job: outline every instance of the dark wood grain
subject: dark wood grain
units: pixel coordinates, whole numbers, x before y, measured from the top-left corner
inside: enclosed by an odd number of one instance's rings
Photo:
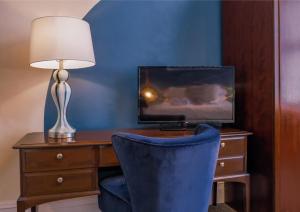
[[[95,146],[102,145],[111,144],[111,138],[112,134],[119,132],[128,132],[142,135],[146,136],[161,137],[168,137],[189,136],[193,134],[193,131],[186,130],[178,131],[162,131],[158,129],[111,129],[113,130],[91,131],[87,131],[77,132],[73,141],[75,142],[66,142],[71,140],[69,139],[56,139],[48,138],[46,133],[38,132],[30,133],[26,135],[12,147],[15,149],[24,149],[28,148],[31,149],[44,147],[51,148],[59,147],[60,148],[75,146]],[[232,128],[226,128],[221,130],[221,137],[223,138],[235,136],[245,136],[250,135],[253,133]]]
[[[23,155],[22,157],[24,158],[23,163],[24,172],[40,171],[44,171],[68,169],[83,168],[93,167],[97,167],[97,161],[96,152],[97,150],[91,146],[92,147],[82,147],[68,148],[60,149],[62,148],[40,149],[28,149],[21,152]],[[63,158],[57,158],[59,154]]]
[[[249,212],[254,210],[250,210],[250,176],[248,175],[239,178],[237,177],[236,177],[233,182],[230,178],[224,180],[225,184],[225,202],[233,208],[238,212],[243,212],[245,211]]]
[[[161,131],[157,129],[118,129],[116,130],[110,130],[90,132],[81,132],[77,133],[75,138],[76,142],[67,143],[67,140],[57,140],[49,139],[42,133],[30,133],[23,137],[14,147],[20,150],[21,177],[21,195],[18,201],[18,212],[22,212],[26,209],[49,201],[95,194],[98,192],[97,182],[98,178],[98,168],[109,167],[120,165],[118,161],[112,146],[111,138],[112,134],[119,131],[128,132],[154,137],[162,137],[175,138],[181,136],[190,136],[194,133],[190,131]],[[219,162],[225,162],[225,167],[217,167],[217,175],[214,180],[233,182],[249,176],[246,169],[247,147],[246,149],[247,137],[251,133],[234,129],[221,129],[221,139],[225,144],[222,151],[222,157],[219,158]],[[62,183],[56,182],[60,176],[64,179]],[[57,159],[58,154],[64,155],[62,159]],[[249,187],[248,183],[245,187]]]
[[[108,145],[104,146],[100,146],[99,149],[99,167],[106,167],[119,166],[119,162],[117,158],[113,148],[112,145]]]
[[[47,195],[41,195],[37,196],[25,197],[20,196],[18,199],[17,204],[17,211],[20,212],[25,212],[25,209],[30,208],[31,208],[40,204],[41,204],[58,200],[70,199],[72,198],[88,196],[96,195],[100,194],[100,193],[98,189],[97,190],[91,191],[76,192],[68,193],[62,193],[58,195],[57,194]]]
[[[235,158],[238,157],[242,158],[242,164],[243,162],[242,171],[246,171],[246,165],[244,162],[244,158],[246,157],[247,147],[246,149],[247,143],[247,137],[243,136],[239,136],[237,137],[233,137],[229,139],[222,138],[222,140],[220,146],[219,156],[219,160],[223,159],[227,161],[231,158]],[[105,167],[118,166],[119,164],[118,160],[113,149],[113,147],[110,143],[110,145],[100,146],[100,150],[99,167]],[[231,168],[231,169],[230,173],[234,173],[234,170],[232,170],[232,165],[234,164],[226,162],[228,163],[228,164]],[[240,167],[236,167],[237,171],[236,173],[239,173],[241,169]],[[225,169],[226,171],[229,167],[226,167]],[[221,175],[225,175],[223,172]]]
[[[247,142],[246,141],[246,137],[237,137],[233,139],[222,139],[219,151],[219,158],[226,157],[238,156],[242,156],[245,155]]]
[[[244,157],[242,156],[240,157],[232,157],[228,158],[218,159],[217,164],[215,175],[216,177],[221,176],[232,175],[236,175],[246,173],[245,167],[244,164]]]
[[[253,132],[255,134],[251,138],[248,147],[248,169],[251,174],[251,210],[257,212],[273,211],[274,191],[274,152],[275,144],[274,140],[275,112],[274,68],[275,64],[274,47],[274,1],[243,1],[223,1],[222,6],[223,42],[223,65],[234,65],[236,69],[236,126]]]
[[[47,135],[41,132],[36,132],[27,134],[19,141],[12,147],[15,149],[24,149],[29,148],[31,149],[44,147],[51,148],[59,147],[61,148],[73,146],[95,146],[102,145],[111,144],[111,138],[112,134],[119,132],[128,132],[142,135],[146,136],[161,137],[168,137],[189,136],[193,134],[193,131],[188,130],[176,131],[162,131],[158,129],[114,129],[110,130],[92,131],[87,131],[77,132],[74,139],[56,139],[48,138]],[[245,136],[250,135],[253,133],[232,128],[225,128],[221,130],[221,137],[223,138],[235,136]],[[72,141],[74,142],[67,142]]]
[[[24,196],[32,196],[43,195],[56,194],[77,192],[90,191],[97,190],[96,180],[97,174],[97,169],[94,168],[90,169],[78,169],[66,171],[41,172],[33,173],[24,173]],[[58,178],[62,178],[63,182],[60,183],[56,181]]]
[[[280,63],[279,72],[279,86],[278,90],[279,96],[277,111],[278,116],[277,123],[279,132],[277,133],[278,139],[276,139],[276,192],[277,211],[284,212],[298,212],[300,208],[299,193],[300,184],[299,180],[300,176],[300,171],[299,167],[300,161],[300,94],[300,39],[300,27],[299,23],[300,15],[300,1],[278,1],[279,7],[280,22],[279,35],[280,39],[279,46],[280,51],[279,52]]]

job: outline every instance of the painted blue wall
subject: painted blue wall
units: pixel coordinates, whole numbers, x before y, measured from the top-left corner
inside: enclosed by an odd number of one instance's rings
[[[176,66],[183,65],[187,66],[210,65],[221,65],[221,17],[219,1],[191,1],[187,0],[175,1],[164,1],[154,0],[150,1],[114,0],[102,0],[89,12],[85,18],[90,24],[92,32],[96,61],[96,66],[86,69],[70,71],[70,78],[69,83],[72,88],[72,94],[68,109],[68,121],[78,130],[84,130],[125,127],[137,127],[137,65],[169,65]],[[49,129],[54,124],[56,117],[56,112],[54,104],[48,91],[45,112],[45,130]]]

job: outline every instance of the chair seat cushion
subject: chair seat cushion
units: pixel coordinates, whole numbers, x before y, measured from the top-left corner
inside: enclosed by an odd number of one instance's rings
[[[101,192],[99,200],[100,200],[100,207],[102,211],[103,212],[131,212],[130,199],[126,183],[124,176],[114,176],[116,177],[111,177],[103,180],[100,184],[100,188]]]

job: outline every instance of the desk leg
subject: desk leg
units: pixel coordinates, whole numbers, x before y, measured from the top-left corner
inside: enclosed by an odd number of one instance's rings
[[[26,209],[25,205],[23,201],[17,201],[17,212],[25,212],[26,210]]]
[[[231,207],[240,212],[250,212],[250,176],[240,176],[242,177],[238,177],[231,179],[224,179],[226,185],[225,192],[226,190],[225,197],[225,202]]]
[[[246,212],[250,212],[250,177],[248,177],[245,179],[244,194],[244,209]]]
[[[35,206],[31,208],[31,212],[38,212],[37,206]]]
[[[217,182],[215,182],[213,183],[212,192],[212,205],[216,206],[217,204],[217,186],[218,186]]]

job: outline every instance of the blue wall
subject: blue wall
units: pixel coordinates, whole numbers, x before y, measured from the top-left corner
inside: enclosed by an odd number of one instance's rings
[[[91,25],[96,61],[96,66],[86,69],[70,71],[70,78],[69,83],[72,89],[72,94],[68,109],[68,121],[78,130],[101,129],[106,128],[133,127],[137,126],[137,65],[169,65],[176,66],[183,65],[187,66],[210,65],[221,65],[221,17],[219,1],[191,1],[187,0],[175,1],[161,1],[157,0],[147,1],[141,0],[137,1],[127,0],[102,0],[89,12],[85,18]],[[48,91],[45,112],[45,130],[49,129],[54,124],[56,117],[56,109]]]

